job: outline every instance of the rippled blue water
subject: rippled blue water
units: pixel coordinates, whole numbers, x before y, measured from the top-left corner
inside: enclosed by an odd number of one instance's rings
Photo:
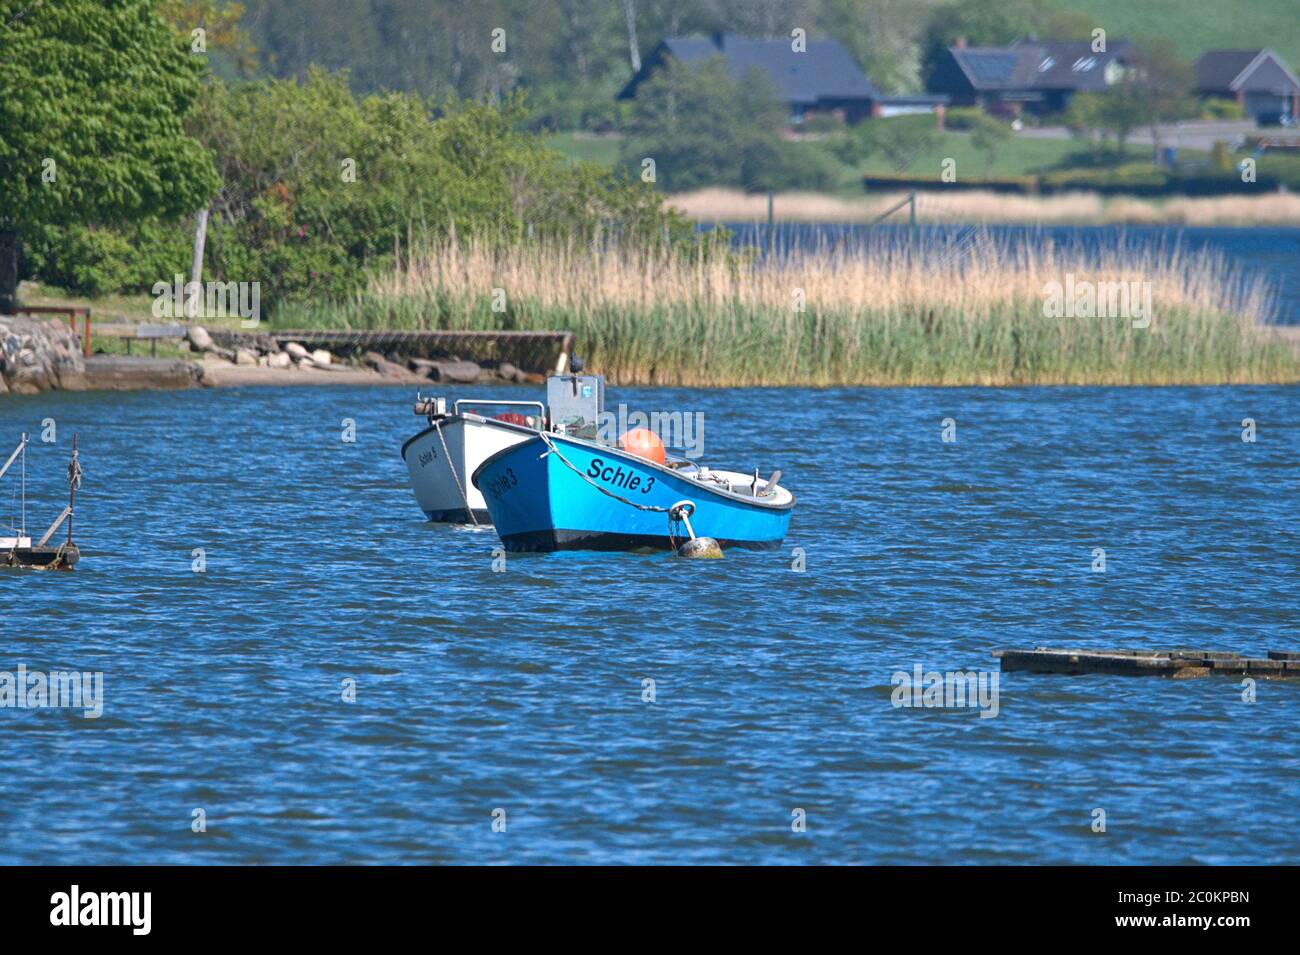
[[[510,555],[505,573],[492,572],[492,532],[426,525],[412,499],[397,446],[419,424],[400,389],[243,390],[8,398],[0,407],[4,442],[55,418],[58,445],[34,444],[28,458],[32,522],[43,526],[58,510],[70,437],[79,431],[86,479],[76,520],[85,563],[74,574],[0,573],[6,612],[0,668],[103,670],[107,704],[98,721],[68,711],[0,709],[0,863],[648,862],[779,863],[1029,862],[1080,863],[1300,862],[1293,831],[1300,794],[1296,731],[1300,685],[1261,682],[1256,703],[1244,703],[1238,681],[1005,675],[997,715],[891,706],[894,671],[991,669],[996,646],[1300,648],[1299,391],[1296,387],[696,391],[613,389],[610,398],[644,410],[703,410],[708,462],[781,468],[800,501],[783,551],[731,554],[722,562],[683,562],[666,555]],[[1241,441],[1242,418],[1258,422],[1258,442]],[[356,443],[340,441],[343,418],[356,419]],[[941,442],[943,418],[956,420],[957,443]],[[791,832],[792,809],[807,811],[807,832]],[[1092,573],[1093,548],[1106,548],[1106,573]],[[206,810],[207,832],[191,832],[193,809]],[[192,573],[192,549],[202,547],[207,573]],[[792,547],[806,551],[806,572],[792,571]],[[1106,810],[1106,833],[1091,831],[1094,808]],[[493,809],[506,810],[507,831],[492,832]],[[642,702],[643,679],[654,679],[657,702]],[[347,678],[356,680],[356,703],[340,699]]]

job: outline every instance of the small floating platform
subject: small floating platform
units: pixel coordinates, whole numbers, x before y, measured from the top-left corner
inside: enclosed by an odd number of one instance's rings
[[[80,559],[79,549],[73,541],[72,530],[76,491],[81,485],[83,474],[77,450],[77,434],[73,436],[71,460],[68,466],[69,502],[41,537],[33,543],[33,538],[26,533],[26,450],[30,440],[29,435],[24,432],[17,447],[0,469],[0,480],[8,473],[16,461],[21,461],[21,525],[12,529],[15,533],[0,538],[0,568],[21,568],[63,570],[72,570]],[[54,535],[66,522],[67,528],[66,540],[59,544],[50,544]]]
[[[1300,678],[1300,652],[1269,651],[1266,658],[1250,657],[1231,652],[1192,650],[1079,650],[1038,647],[1032,650],[995,650],[992,655],[1000,660],[1000,671],[1072,675],[1095,674],[1131,676],[1159,676],[1182,679],[1215,675],[1260,678]]]
[[[32,546],[30,538],[24,538],[21,543],[13,538],[0,538],[0,567],[17,567],[43,569],[72,570],[81,556],[76,545],[44,546]]]

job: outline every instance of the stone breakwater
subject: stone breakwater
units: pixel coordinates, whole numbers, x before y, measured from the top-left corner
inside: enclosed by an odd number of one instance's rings
[[[182,388],[263,385],[394,385],[495,383],[532,384],[543,382],[543,375],[524,371],[507,362],[480,363],[453,356],[437,360],[366,351],[341,357],[321,348],[311,350],[293,341],[280,345],[272,336],[208,332],[200,326],[190,326],[178,347],[190,357],[155,358],[139,356],[96,354],[83,359],[81,343],[62,320],[0,316],[0,394],[35,394],[49,390],[165,390]]]
[[[185,347],[201,356],[207,369],[217,360],[245,368],[261,367],[269,369],[338,372],[373,372],[386,379],[398,381],[426,381],[449,384],[502,383],[535,384],[544,382],[544,375],[523,369],[506,360],[476,361],[455,354],[431,359],[390,350],[384,352],[356,347],[345,348],[342,355],[320,347],[310,348],[301,343],[271,335],[247,332],[209,331],[197,325],[187,328]]]
[[[0,316],[0,393],[33,394],[53,388],[81,389],[85,387],[85,365],[81,345],[68,325],[59,320],[42,320],[16,316]]]

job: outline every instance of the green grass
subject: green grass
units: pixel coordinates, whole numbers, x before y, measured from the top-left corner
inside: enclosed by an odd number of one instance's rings
[[[611,168],[616,164],[621,146],[622,138],[598,136],[586,133],[565,132],[553,134],[548,140],[548,146],[572,160],[586,160]]]
[[[30,281],[20,283],[18,299],[22,305],[33,307],[39,306],[88,307],[92,308],[92,341],[95,326],[107,323],[154,323],[173,321],[170,317],[158,318],[153,313],[154,296],[150,294],[111,294],[94,297],[71,294],[59,288]],[[236,329],[241,328],[241,318],[235,315],[202,319],[204,327]],[[139,354],[138,345],[133,345],[133,354]]]
[[[943,131],[934,148],[919,156],[903,174],[909,176],[939,178],[943,161],[949,157],[955,160],[958,179],[991,177],[997,179],[1025,176],[1060,165],[1082,152],[1082,145],[1072,139],[1052,140],[1013,136],[999,150],[991,164],[987,164],[984,154],[972,145],[969,132]],[[621,140],[615,137],[600,137],[562,132],[551,137],[550,146],[572,159],[585,159],[612,168],[618,159]],[[894,174],[894,170],[883,156],[874,155],[852,168],[839,162],[839,174],[831,187],[823,191],[836,196],[849,197],[861,195],[861,175]],[[1144,161],[1151,159],[1149,147],[1129,146],[1125,155],[1129,160]],[[823,147],[818,141],[806,140],[805,145],[811,148]],[[1200,154],[1184,149],[1184,158],[1193,159]]]
[[[108,337],[94,334],[92,325],[91,352],[112,355],[131,355],[135,357],[150,357],[192,360],[201,357],[196,352],[181,347],[176,340],[165,339],[156,341],[156,349],[151,351],[151,342],[146,340],[133,340],[129,342],[130,348],[128,352],[128,340],[120,337]]]
[[[950,157],[956,161],[956,172],[959,182],[963,177],[980,178],[990,177],[997,178],[1024,176],[1057,166],[1082,152],[1081,144],[1071,139],[1040,139],[1014,136],[1007,140],[995,156],[992,165],[987,165],[986,156],[972,145],[970,133],[946,131],[941,134],[936,146],[922,155],[905,171],[904,175],[939,178],[943,160]],[[870,156],[860,166],[863,174],[895,173],[883,156]],[[1150,160],[1150,148],[1129,146],[1126,151],[1126,158]]]
[[[92,307],[92,324],[98,322],[157,322],[152,313],[153,296],[116,294],[94,297],[72,295],[59,288],[28,281],[20,283],[18,299],[21,304],[27,306]]]
[[[1294,0],[1158,0],[1051,0],[1058,7],[1092,16],[1097,26],[1105,29],[1109,40],[1135,40],[1153,37],[1169,37],[1183,56],[1193,61],[1209,49],[1273,48],[1294,71],[1300,70],[1300,10]]]

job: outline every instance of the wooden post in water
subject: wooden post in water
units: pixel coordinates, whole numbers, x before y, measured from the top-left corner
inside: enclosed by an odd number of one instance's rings
[[[772,190],[769,190],[767,196],[767,218],[768,246],[769,256],[774,254],[775,244],[774,219],[774,194]]]

